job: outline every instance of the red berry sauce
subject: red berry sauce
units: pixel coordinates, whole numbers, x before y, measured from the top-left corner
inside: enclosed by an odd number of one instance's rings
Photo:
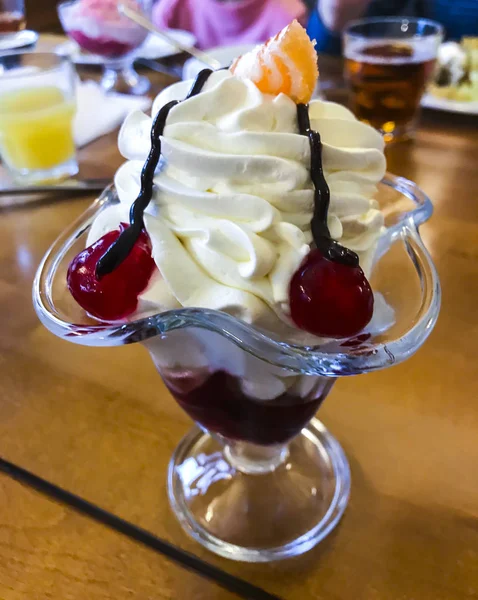
[[[287,391],[275,399],[261,401],[248,396],[242,391],[240,379],[224,371],[218,371],[212,374],[195,371],[167,370],[159,370],[166,385],[181,407],[197,422],[209,430],[231,439],[241,440],[263,445],[284,443],[299,433],[316,413],[334,381],[332,378],[322,378],[322,384],[310,397],[302,398]]]
[[[133,51],[137,47],[133,44],[128,44],[106,37],[92,38],[77,30],[72,30],[67,33],[71,38],[75,40],[81,48],[89,52],[108,58],[120,58]]]
[[[71,262],[68,270],[67,279],[68,288],[75,299],[89,314],[102,320],[116,320],[124,318],[133,313],[137,307],[139,294],[145,290],[155,268],[155,263],[151,254],[151,245],[148,235],[143,230],[128,256],[114,271],[99,278],[96,274],[96,268],[98,261],[126,228],[126,224],[121,224],[119,229],[109,232],[76,256]]]

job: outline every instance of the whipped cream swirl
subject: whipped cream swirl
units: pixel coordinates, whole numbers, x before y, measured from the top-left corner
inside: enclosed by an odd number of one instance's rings
[[[162,140],[162,160],[155,176],[153,198],[145,213],[145,227],[151,239],[154,259],[159,271],[141,297],[139,311],[193,306],[222,310],[244,320],[272,330],[292,325],[289,314],[289,284],[292,276],[309,250],[312,239],[310,225],[313,212],[314,192],[309,173],[310,155],[308,139],[298,133],[296,104],[283,94],[276,97],[261,93],[251,81],[241,79],[226,71],[212,73],[201,94],[180,103],[170,111]],[[328,223],[332,238],[359,254],[362,269],[368,274],[377,241],[383,229],[383,217],[372,197],[385,171],[382,136],[370,127],[357,121],[347,109],[337,104],[317,100],[310,103],[310,126],[320,132],[323,144],[323,168],[331,193]],[[139,111],[129,114],[119,134],[119,150],[128,160],[118,171],[115,178],[120,204],[104,210],[94,223],[89,236],[89,244],[128,219],[128,212],[140,189],[140,172],[150,149],[151,119]],[[180,82],[164,90],[153,103],[153,115],[170,100],[182,100],[189,90],[190,82]]]

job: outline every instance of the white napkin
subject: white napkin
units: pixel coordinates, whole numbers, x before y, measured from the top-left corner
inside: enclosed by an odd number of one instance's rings
[[[147,110],[152,103],[148,97],[138,97],[121,94],[105,93],[98,84],[93,81],[85,81],[77,84],[77,110],[74,120],[74,135],[76,146],[81,147],[86,145],[95,139],[112,131],[120,125],[129,112],[136,110]]]

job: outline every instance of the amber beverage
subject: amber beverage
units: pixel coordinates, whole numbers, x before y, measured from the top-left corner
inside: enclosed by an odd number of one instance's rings
[[[417,111],[423,91],[433,72],[435,60],[433,57],[427,60],[415,55],[413,47],[403,44],[381,44],[365,47],[355,58],[346,58],[346,73],[351,89],[351,108],[359,119],[369,123],[386,134],[405,127],[412,122]]]
[[[26,24],[25,19],[24,4],[24,0],[0,0],[0,36],[7,34],[16,33],[23,30]]]
[[[441,36],[432,27],[433,22],[426,22],[431,29],[429,37],[422,34],[427,30],[423,26],[417,27],[421,20],[403,19],[383,19],[384,27],[379,27],[380,20],[371,19],[362,21],[350,26],[344,38],[345,76],[350,88],[350,103],[352,111],[359,119],[372,125],[382,133],[386,142],[407,138],[413,135],[418,117],[420,101],[426,86],[433,73],[437,47]],[[397,21],[401,21],[401,26],[395,29],[393,25]],[[373,27],[367,26],[368,21],[373,23]]]
[[[4,13],[0,12],[0,34],[11,33],[15,33],[24,29],[25,27],[25,20],[24,16],[20,13]]]

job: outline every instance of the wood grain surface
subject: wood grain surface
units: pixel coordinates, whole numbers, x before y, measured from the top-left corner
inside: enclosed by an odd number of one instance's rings
[[[389,170],[415,180],[434,200],[435,216],[421,231],[437,266],[443,286],[443,306],[438,325],[424,347],[405,364],[380,372],[338,382],[319,415],[345,448],[351,464],[353,483],[351,501],[340,526],[319,547],[302,557],[273,565],[242,565],[213,556],[186,536],[169,509],[166,494],[166,469],[171,452],[192,424],[167,393],[144,349],[138,346],[110,349],[85,348],[57,339],[38,323],[31,304],[31,284],[37,266],[52,240],[91,202],[91,197],[43,199],[0,211],[0,455],[288,600],[459,600],[478,598],[478,376],[476,365],[478,330],[478,180],[476,120],[428,111],[422,117],[416,141],[389,150]],[[179,568],[133,542],[19,485],[5,476],[0,476],[0,600],[127,600],[231,600],[233,596]],[[110,176],[121,162],[112,133],[80,151],[83,174],[96,177]],[[154,76],[157,90],[169,80]]]

